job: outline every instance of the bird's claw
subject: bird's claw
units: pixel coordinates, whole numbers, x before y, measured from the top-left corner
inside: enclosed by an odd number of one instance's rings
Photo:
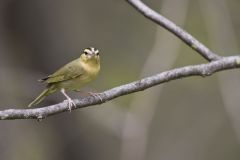
[[[67,100],[69,111],[71,112],[73,106],[76,108],[77,107],[75,102],[71,99],[70,98],[65,100],[66,102]]]
[[[100,99],[101,102],[103,102],[103,100],[99,94],[101,93],[98,93],[88,92],[90,95],[96,98]]]

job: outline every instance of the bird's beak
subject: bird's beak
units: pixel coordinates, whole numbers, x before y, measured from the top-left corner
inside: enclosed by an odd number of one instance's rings
[[[88,54],[88,58],[92,58],[95,57],[95,54]]]

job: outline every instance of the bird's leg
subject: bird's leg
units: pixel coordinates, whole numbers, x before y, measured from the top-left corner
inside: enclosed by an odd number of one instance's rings
[[[61,92],[61,93],[67,98],[69,110],[71,113],[72,106],[75,106],[76,108],[76,105],[74,101],[67,95],[65,89],[63,88],[62,87]]]

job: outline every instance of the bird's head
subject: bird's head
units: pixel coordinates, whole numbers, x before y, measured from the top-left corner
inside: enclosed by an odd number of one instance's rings
[[[95,48],[91,47],[84,49],[83,52],[80,57],[81,60],[86,63],[99,63],[100,61],[99,50]]]

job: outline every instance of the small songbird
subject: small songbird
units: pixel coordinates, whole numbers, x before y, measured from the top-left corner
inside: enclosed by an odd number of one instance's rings
[[[80,56],[80,57],[65,65],[54,73],[44,78],[39,80],[39,81],[47,84],[46,89],[32,102],[27,107],[31,107],[38,104],[47,96],[57,91],[61,91],[62,94],[67,98],[69,109],[70,111],[72,106],[76,106],[76,105],[72,99],[66,94],[66,90],[79,91],[79,89],[87,83],[95,79],[98,74],[100,70],[100,61],[99,50],[96,49],[92,47],[91,47],[84,49]]]

